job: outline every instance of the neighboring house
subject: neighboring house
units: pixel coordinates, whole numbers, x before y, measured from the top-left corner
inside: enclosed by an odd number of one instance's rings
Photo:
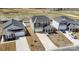
[[[71,22],[68,26],[68,30],[70,31],[73,31],[78,32],[79,30],[79,21],[75,21]]]
[[[56,18],[52,21],[51,25],[58,30],[60,30],[64,32],[67,28],[67,26],[69,23],[69,22],[73,21],[71,19],[65,16],[61,16]]]
[[[75,26],[74,24],[70,24],[68,27],[69,29],[67,30],[72,31],[74,31],[72,30],[76,27]]]
[[[48,32],[50,31],[50,19],[46,16],[33,16],[30,21],[32,30],[35,32],[45,32],[43,31],[47,32],[46,31]],[[48,26],[49,24],[49,28]],[[52,28],[51,27],[51,29],[52,29]],[[48,30],[49,30],[49,31],[48,31]]]
[[[3,29],[4,37],[4,41],[15,40],[13,39],[17,38],[21,36],[24,36],[28,33],[26,33],[24,25],[20,22],[16,20],[12,19],[13,20],[10,20],[3,24]]]
[[[79,21],[73,20],[65,16],[61,16],[56,18],[51,22],[51,25],[58,30],[62,31],[63,32],[67,31],[65,30],[72,31],[79,31]]]

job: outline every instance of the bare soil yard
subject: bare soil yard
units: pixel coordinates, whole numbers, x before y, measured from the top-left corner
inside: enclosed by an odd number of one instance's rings
[[[11,42],[0,44],[0,51],[16,51],[16,44],[13,40],[13,42]]]
[[[79,33],[77,33],[75,34],[78,39],[79,39]]]
[[[29,36],[26,36],[29,46],[32,51],[44,51],[45,49],[39,39],[36,35],[32,30],[31,27],[28,27],[27,29],[30,34]]]
[[[63,33],[62,33],[58,31],[57,32],[56,34],[49,34],[48,36],[53,43],[58,47],[64,47],[73,45],[73,43],[64,36]]]

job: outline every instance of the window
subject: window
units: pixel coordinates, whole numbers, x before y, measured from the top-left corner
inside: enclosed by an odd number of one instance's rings
[[[41,24],[37,23],[36,22],[35,27],[39,27],[40,25]]]

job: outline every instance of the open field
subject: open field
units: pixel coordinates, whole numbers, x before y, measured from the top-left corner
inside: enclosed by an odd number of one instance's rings
[[[79,11],[50,11],[49,9],[29,9],[29,8],[26,9],[26,8],[20,9],[20,8],[17,8],[17,9],[0,9],[0,12],[1,12],[0,16],[7,16],[9,19],[10,17],[15,17],[15,16],[18,16],[20,19],[26,19],[27,17],[29,17],[29,16],[33,16],[33,15],[46,15],[51,17],[54,18],[59,16],[67,16],[73,19],[79,19]],[[10,14],[5,14],[6,12],[9,12]],[[15,12],[14,14],[13,12]],[[10,13],[11,12],[11,13]]]
[[[74,20],[79,20],[79,11],[60,11],[56,12],[58,11],[53,12],[52,10],[52,14],[57,14],[61,16],[66,16]]]

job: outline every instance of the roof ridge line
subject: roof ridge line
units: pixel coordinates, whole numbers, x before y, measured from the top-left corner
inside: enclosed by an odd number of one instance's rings
[[[34,23],[36,22],[37,18],[36,16]]]

